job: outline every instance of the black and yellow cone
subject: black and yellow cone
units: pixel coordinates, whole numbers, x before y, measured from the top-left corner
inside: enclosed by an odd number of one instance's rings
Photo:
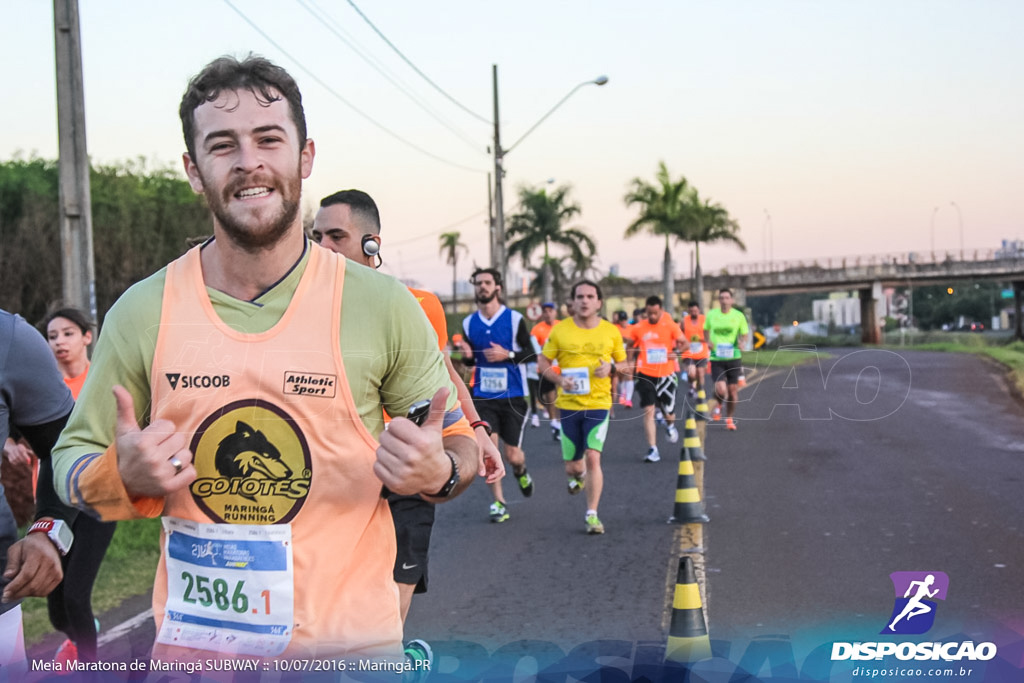
[[[695,418],[705,421],[710,420],[710,411],[705,390],[701,387],[697,393],[697,397],[695,409]]]
[[[701,441],[697,429],[696,420],[692,411],[690,411],[685,421],[683,437],[683,449],[692,461],[706,461],[707,459],[703,451]]]
[[[709,521],[709,517],[705,514],[699,491],[697,487],[693,462],[689,456],[687,447],[681,449],[677,481],[677,488],[673,516],[668,519],[669,523],[683,524],[690,523],[705,523]]]
[[[703,612],[699,586],[697,582],[692,558],[684,555],[680,560],[673,600],[670,626],[665,655],[665,661],[686,663],[707,659],[712,656],[709,636]]]

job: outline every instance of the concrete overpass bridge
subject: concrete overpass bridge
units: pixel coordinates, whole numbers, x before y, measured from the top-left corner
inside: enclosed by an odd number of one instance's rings
[[[1024,250],[999,249],[923,255],[915,253],[882,254],[740,264],[731,265],[718,271],[704,274],[704,287],[707,294],[726,286],[733,290],[739,303],[744,304],[746,297],[807,292],[858,291],[860,295],[864,343],[880,343],[879,322],[874,310],[886,287],[911,287],[965,281],[989,280],[1011,282],[1014,293],[1015,337],[1024,339],[1021,310],[1024,287]],[[611,285],[605,295],[639,299],[661,291],[661,279],[651,279]],[[693,280],[676,279],[675,290],[678,294],[695,290]]]

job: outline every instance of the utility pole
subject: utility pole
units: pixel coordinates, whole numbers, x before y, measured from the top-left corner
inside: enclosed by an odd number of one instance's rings
[[[90,314],[93,320],[97,320],[92,230],[89,167],[86,139],[79,13],[77,0],[54,0],[54,24],[56,64],[59,152],[59,202],[63,282],[62,291],[64,302]]]
[[[493,199],[492,173],[487,173],[488,214],[489,220],[488,224],[489,240],[489,251],[491,259],[491,265],[495,266],[496,262],[497,246],[497,227],[494,214]]]
[[[501,273],[504,290],[506,279],[505,238],[503,204],[503,163],[504,151],[501,146],[498,88],[498,79],[497,64],[492,64],[492,71],[494,116],[494,143],[493,147],[495,171],[494,214],[494,240],[492,244],[491,261],[491,266]]]

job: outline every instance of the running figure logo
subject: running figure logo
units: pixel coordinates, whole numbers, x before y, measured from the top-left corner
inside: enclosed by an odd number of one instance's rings
[[[950,579],[944,572],[930,571],[928,572],[895,572],[890,575],[895,591],[894,607],[888,624],[881,634],[923,634],[933,627],[937,604],[932,599],[945,600]]]

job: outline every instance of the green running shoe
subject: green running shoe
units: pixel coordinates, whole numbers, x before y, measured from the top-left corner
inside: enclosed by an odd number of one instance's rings
[[[405,644],[404,653],[411,668],[405,672],[402,683],[421,683],[429,677],[433,662],[433,655],[431,647],[424,640],[414,639]]]
[[[588,514],[585,519],[586,531],[589,534],[603,534],[605,530],[603,525],[596,514]]]
[[[568,493],[571,495],[575,495],[582,491],[585,486],[585,482],[583,479],[575,477],[570,477],[568,480]]]
[[[533,479],[525,469],[522,474],[517,477],[518,483],[524,497],[528,497],[532,496],[534,489]]]
[[[490,505],[490,521],[493,523],[501,523],[507,521],[510,517],[506,507],[503,503],[496,501]]]

